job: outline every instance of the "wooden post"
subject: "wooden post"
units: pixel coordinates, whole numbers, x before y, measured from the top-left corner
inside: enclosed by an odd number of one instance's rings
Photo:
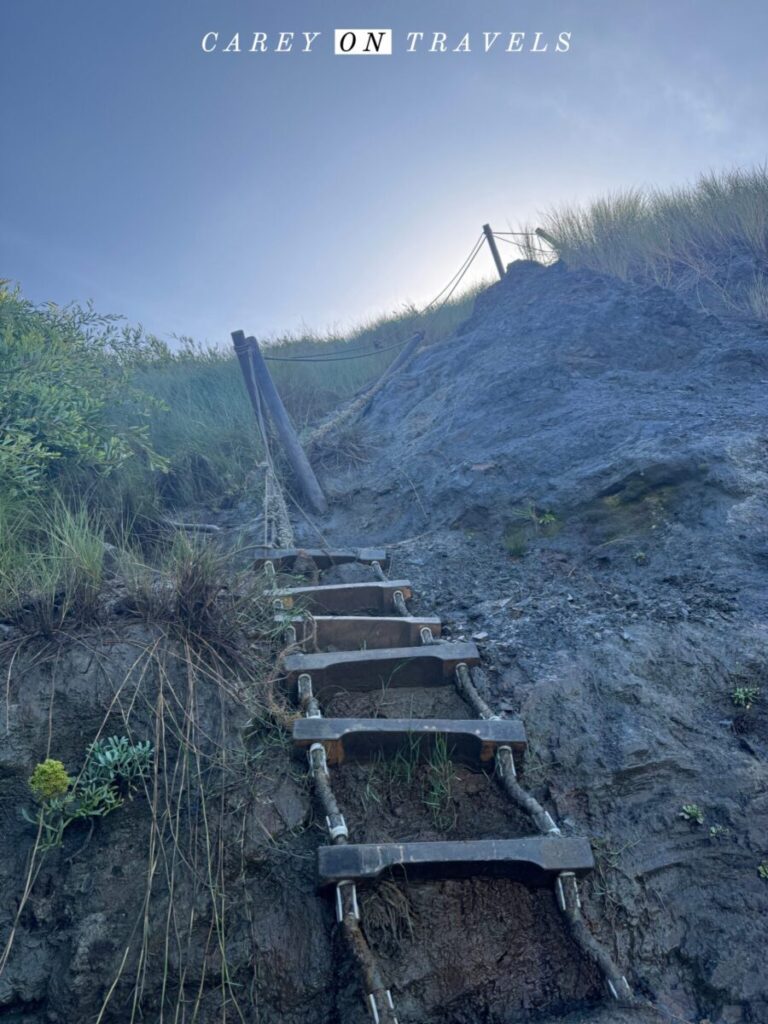
[[[244,344],[249,355],[252,368],[259,391],[285,449],[291,467],[312,510],[321,514],[327,512],[327,502],[273,381],[255,338],[251,337],[243,338],[243,332],[238,331],[231,334],[238,355]]]
[[[493,257],[500,279],[504,279],[505,273],[504,266],[500,256],[492,230],[488,223],[483,226],[483,232],[485,236],[492,253]]]
[[[255,385],[249,353],[250,348],[243,331],[235,331],[231,336],[244,380],[247,392],[257,419],[259,415],[259,400]]]

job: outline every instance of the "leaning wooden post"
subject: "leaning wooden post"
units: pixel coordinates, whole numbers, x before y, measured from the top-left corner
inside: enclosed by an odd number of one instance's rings
[[[500,279],[503,279],[505,275],[505,269],[499,253],[493,233],[489,223],[483,226],[483,231],[491,251]]]
[[[292,469],[312,510],[319,514],[327,511],[327,502],[273,381],[255,338],[249,337],[245,339],[251,359],[251,364],[260,395],[268,411],[284,447]],[[237,349],[238,341],[242,332],[234,332],[232,336]]]
[[[258,420],[259,412],[259,400],[255,385],[249,351],[250,347],[243,331],[234,331],[231,335],[245,384],[254,412]]]

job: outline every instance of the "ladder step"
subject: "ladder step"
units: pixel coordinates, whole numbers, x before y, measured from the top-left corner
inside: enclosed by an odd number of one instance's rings
[[[344,718],[301,718],[293,722],[293,741],[296,749],[303,751],[316,742],[324,745],[328,764],[340,764],[347,757],[362,759],[380,751],[389,755],[405,748],[420,760],[426,759],[434,748],[436,737],[442,737],[446,740],[448,752],[453,759],[472,764],[486,765],[492,761],[497,747],[505,745],[521,752],[526,749],[526,736],[523,724],[519,719],[491,720]]]
[[[339,650],[374,649],[388,647],[420,646],[420,630],[427,627],[435,638],[441,634],[441,620],[437,617],[406,618],[399,616],[380,617],[362,616],[315,616],[311,622],[301,617],[290,620],[296,631],[298,643],[302,644],[313,636],[313,629],[319,647],[331,646]]]
[[[368,612],[387,615],[395,611],[393,596],[396,590],[401,590],[406,601],[412,597],[412,585],[407,581],[397,581],[373,582],[278,589],[273,591],[274,598],[282,600],[284,609],[290,610],[299,604],[311,612],[354,615]]]
[[[342,550],[330,550],[314,548],[274,549],[261,546],[256,548],[254,567],[259,568],[267,561],[272,561],[276,570],[290,572],[298,561],[300,566],[303,561],[311,559],[319,569],[324,570],[338,565],[354,563],[369,564],[377,560],[385,571],[389,566],[389,555],[385,549],[371,548],[357,548]]]
[[[535,886],[545,885],[549,878],[567,870],[581,876],[593,868],[594,862],[589,842],[585,838],[544,836],[513,839],[500,839],[323,846],[318,849],[319,888],[325,888],[347,880],[357,882],[373,881],[395,869],[402,868],[409,879],[460,878],[477,876],[506,877]]]
[[[295,692],[298,676],[303,673],[311,674],[314,694],[321,700],[341,691],[370,691],[389,687],[393,688],[448,685],[452,682],[456,666],[463,662],[469,665],[479,664],[478,648],[472,643],[461,642],[413,647],[287,655],[283,661],[283,682],[291,693]]]

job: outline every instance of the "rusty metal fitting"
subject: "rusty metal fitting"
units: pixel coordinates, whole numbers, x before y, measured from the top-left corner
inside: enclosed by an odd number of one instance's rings
[[[406,618],[409,614],[405,601],[403,591],[398,589],[393,593],[392,597],[393,603],[398,614]]]

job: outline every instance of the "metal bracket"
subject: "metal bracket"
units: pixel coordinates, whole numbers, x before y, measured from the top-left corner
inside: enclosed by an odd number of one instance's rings
[[[313,696],[312,683],[312,679],[310,673],[301,673],[298,678],[297,683],[299,703],[303,705],[307,701],[311,700]]]
[[[274,564],[271,560],[266,560],[263,564],[263,570],[265,575],[273,580],[276,576],[276,572]]]
[[[338,882],[336,886],[336,910],[337,922],[341,923],[344,917],[344,913],[342,887],[351,886],[351,905],[352,913],[356,920],[360,921],[360,915],[355,882],[347,880]]]
[[[386,581],[387,577],[379,561],[377,560],[372,560],[370,564],[375,576],[381,581]]]
[[[623,997],[617,990],[610,978],[606,977],[606,982],[610,992],[614,999],[618,1001]],[[624,996],[626,998],[631,998],[632,994],[632,990],[627,981],[625,976],[621,975],[621,981],[625,989]]]
[[[308,757],[311,772],[317,772],[328,775],[328,771],[325,747],[320,743],[315,743],[310,746]]]
[[[297,635],[295,627],[292,625],[287,625],[283,631],[283,638],[286,646],[295,646],[297,643]]]
[[[430,645],[434,643],[434,637],[432,632],[430,628],[425,626],[420,629],[420,640],[423,645]]]
[[[326,816],[326,823],[330,837],[334,841],[340,837],[349,838],[349,833],[343,813],[338,815]]]
[[[393,592],[392,599],[393,603],[398,614],[402,616],[407,617],[409,613],[406,605],[403,591],[398,589]]]
[[[507,767],[510,773],[514,779],[517,775],[512,748],[508,745],[503,745],[496,748],[496,765],[498,773],[502,774]],[[499,755],[508,753],[509,756],[503,758],[503,764]]]
[[[375,1024],[379,1024],[380,1020],[377,1003],[377,994],[373,992],[368,994],[369,1007]],[[398,1020],[394,1013],[394,1003],[392,997],[391,992],[388,988],[384,993],[387,1003],[388,1008],[392,1011],[392,1019],[394,1024],[398,1024]]]
[[[323,718],[319,703],[314,696],[312,686],[312,679],[310,673],[301,673],[298,678],[297,682],[299,702],[305,713],[305,717],[311,719],[318,719]]]
[[[380,1019],[376,1002],[375,993],[369,993],[368,997],[370,1010],[375,1024],[380,1024]]]
[[[582,906],[575,873],[570,871],[566,871],[561,873],[557,876],[556,883],[556,892],[558,904],[562,912],[566,912],[568,908],[568,897],[566,894],[566,887],[570,895],[577,910],[581,910]]]
[[[548,811],[544,811],[545,817],[547,821],[548,826],[546,834],[557,835],[561,835],[561,831]]]

